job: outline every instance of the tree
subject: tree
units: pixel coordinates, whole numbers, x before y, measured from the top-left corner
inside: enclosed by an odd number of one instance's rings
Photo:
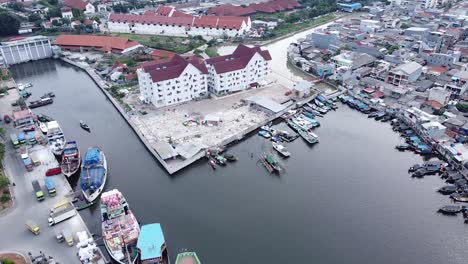
[[[32,14],[28,16],[28,21],[30,22],[34,22],[42,20],[40,15],[38,14]]]
[[[47,0],[48,3],[52,5],[57,6],[58,4],[58,0]]]
[[[3,203],[5,203],[11,200],[11,196],[8,194],[3,194],[0,198],[0,202]],[[5,263],[7,262],[2,262]]]
[[[4,176],[0,176],[0,189],[6,188],[9,184],[9,180],[8,178]]]
[[[7,258],[0,258],[1,262],[4,264],[14,264],[16,263],[12,260]]]
[[[67,18],[63,18],[62,17],[61,22],[63,25],[67,25],[67,26],[71,24],[71,23],[70,19]]]
[[[55,7],[50,7],[48,12],[48,16],[51,17],[59,17],[61,16],[61,12],[59,8],[54,6]]]
[[[401,23],[400,28],[402,29],[406,29],[410,27],[409,25],[405,23]]]
[[[23,6],[21,2],[12,2],[10,3],[6,6],[16,11],[21,11],[23,10]]]
[[[73,17],[78,17],[82,16],[82,11],[78,9],[74,8],[72,10]]]
[[[61,25],[61,23],[56,19],[55,18],[52,22],[52,25],[56,27],[62,26]]]
[[[6,11],[0,11],[0,36],[16,35],[20,26],[20,22],[18,18],[11,13]]]

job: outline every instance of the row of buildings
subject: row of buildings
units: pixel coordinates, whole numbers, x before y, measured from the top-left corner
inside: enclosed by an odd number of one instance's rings
[[[140,98],[143,102],[152,104],[157,107],[163,107],[188,101],[206,97],[209,93],[219,96],[228,94],[262,85],[266,80],[270,72],[270,66],[271,56],[267,50],[262,50],[258,47],[251,48],[244,45],[239,45],[233,53],[228,55],[211,58],[204,61],[199,58],[184,58],[179,55],[173,56],[169,61],[155,62],[149,62],[144,64],[137,70],[140,93]]]
[[[218,37],[227,36],[231,37],[240,36],[251,30],[251,22],[250,17],[232,16],[195,16],[184,13],[177,10],[173,7],[160,6],[153,12],[148,11],[142,14],[109,14],[107,21],[108,31],[116,33],[128,33],[175,36],[197,36],[195,35]]]

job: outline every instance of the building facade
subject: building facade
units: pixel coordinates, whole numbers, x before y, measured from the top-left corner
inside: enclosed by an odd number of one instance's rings
[[[189,15],[179,16],[175,17],[163,16],[155,14],[140,15],[124,14],[109,14],[107,25],[110,32],[123,33],[148,34],[153,35],[182,36],[212,36],[221,37],[226,36],[233,37],[240,36],[247,32],[251,29],[251,21],[249,17],[206,16],[196,17]]]
[[[223,95],[258,86],[262,83],[271,72],[270,67],[271,56],[267,50],[261,50],[260,47],[255,47],[251,48],[244,45],[239,45],[233,53],[229,55],[212,58],[206,60],[206,66],[208,70],[208,88],[209,92],[219,95]]]
[[[13,41],[3,42],[0,43],[0,51],[3,58],[5,64],[9,65],[16,64],[24,62],[52,57],[52,51],[51,44],[48,38],[43,36],[36,36],[32,37],[28,37]]]
[[[188,60],[176,54],[169,62],[155,63],[150,62],[141,66],[137,71],[140,93],[140,99],[146,103],[151,103],[157,107],[163,107],[171,105],[178,104],[195,99],[207,96],[207,70],[204,64],[196,59]]]

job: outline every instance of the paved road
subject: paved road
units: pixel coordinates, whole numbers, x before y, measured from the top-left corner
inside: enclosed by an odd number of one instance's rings
[[[53,227],[48,227],[48,214],[50,207],[64,199],[64,194],[69,193],[70,187],[66,179],[63,175],[56,176],[52,177],[57,188],[58,196],[51,198],[46,195],[46,200],[42,202],[38,202],[35,197],[31,183],[32,179],[36,179],[40,178],[40,182],[45,192],[43,180],[45,171],[49,168],[58,164],[52,154],[43,146],[37,146],[30,150],[40,153],[41,159],[43,165],[35,168],[33,172],[27,172],[22,164],[21,157],[12,146],[8,140],[6,143],[6,155],[4,161],[6,174],[10,177],[10,181],[14,182],[16,186],[12,187],[12,191],[14,195],[14,204],[13,208],[0,215],[0,227],[2,240],[0,238],[0,250],[11,250],[21,252],[26,255],[29,252],[36,254],[42,251],[47,255],[53,256],[60,263],[81,263],[76,256],[76,247],[69,247],[64,243],[58,244],[55,238],[55,231],[59,231],[63,229],[67,229],[74,234],[74,232],[86,229],[80,216],[78,215]],[[26,229],[25,222],[28,219],[32,219],[41,227],[41,234],[35,237],[31,232]],[[9,98],[0,98],[0,109],[6,114],[9,102]],[[7,135],[12,132],[17,132],[11,126],[7,126]]]

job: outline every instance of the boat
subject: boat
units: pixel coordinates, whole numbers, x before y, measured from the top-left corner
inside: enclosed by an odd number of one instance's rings
[[[403,144],[400,144],[394,147],[398,150],[403,151],[412,149],[412,146],[406,143],[401,143]]]
[[[258,133],[258,135],[268,139],[269,138],[271,137],[271,134],[268,132],[264,130],[260,130]]]
[[[175,261],[175,264],[201,264],[201,262],[195,252],[184,252],[178,254]]]
[[[461,212],[464,208],[463,206],[455,205],[447,205],[442,207],[438,210],[438,211],[444,214],[456,214]]]
[[[97,202],[95,201],[92,202],[83,204],[77,207],[76,208],[77,211],[80,211],[88,208],[92,206]]]
[[[82,168],[80,178],[80,186],[82,190],[84,196],[87,201],[90,202],[94,201],[100,194],[103,190],[107,177],[107,163],[105,155],[103,151],[98,147],[89,148],[85,155],[84,159],[82,163]]]
[[[290,152],[282,145],[274,142],[272,142],[273,148],[279,153],[283,156],[285,157],[289,157],[290,156]]]
[[[53,103],[53,99],[49,97],[45,97],[47,98],[41,98],[40,100],[32,101],[30,102],[29,107],[30,109],[35,108],[47,105]]]
[[[209,163],[208,161],[209,164],[212,168],[214,171],[216,168],[216,162],[213,158],[209,157]]]
[[[446,195],[451,194],[457,191],[457,187],[453,185],[449,185],[441,187],[438,191],[439,192]]]
[[[226,158],[225,158],[221,155],[217,154],[212,157],[215,159],[215,160],[217,164],[222,165],[226,165]]]
[[[61,155],[63,150],[65,146],[66,141],[62,130],[57,121],[51,121],[47,123],[47,133],[48,145],[54,155],[58,156]]]
[[[454,201],[461,202],[468,202],[468,194],[466,193],[454,193],[450,195],[450,199],[451,197]]]
[[[39,121],[45,123],[52,121],[54,121],[51,117],[41,114],[37,115],[38,122]]]
[[[81,120],[80,119],[80,124],[81,128],[89,132],[90,132],[90,127],[85,123]]]
[[[311,132],[310,132],[300,129],[298,132],[301,137],[309,143],[312,144],[314,144],[319,142],[318,137],[317,135]]]
[[[61,169],[64,175],[68,177],[69,177],[75,173],[76,173],[80,166],[81,160],[80,152],[77,145],[76,141],[68,141],[65,146],[62,154]]]
[[[48,131],[47,126],[47,124],[43,122],[39,122],[39,126],[41,131],[44,135],[46,135]]]
[[[132,255],[128,252],[136,252],[136,245],[140,232],[140,228],[137,220],[130,209],[128,204],[125,198],[120,191],[115,189],[102,193],[100,201],[100,205],[102,228],[102,239],[109,254],[117,263],[124,264],[129,264],[134,262],[136,255]]]
[[[276,160],[272,154],[263,153],[263,154],[260,158],[260,160],[262,163],[270,173],[275,172],[280,172],[281,170],[281,168],[278,161]]]
[[[227,161],[237,161],[238,159],[235,155],[227,153],[226,154],[225,152],[224,157]]]
[[[55,97],[55,94],[52,92],[47,92],[49,93],[45,93],[45,94],[41,96],[41,99],[47,98],[51,98]]]
[[[140,233],[138,237],[137,246],[139,255],[138,258],[139,262],[138,263],[169,264],[169,260],[167,247],[162,229],[161,224],[157,223],[141,225]]]
[[[288,126],[292,128],[293,130],[297,131],[301,130],[300,126],[298,125],[290,119],[287,122]]]

